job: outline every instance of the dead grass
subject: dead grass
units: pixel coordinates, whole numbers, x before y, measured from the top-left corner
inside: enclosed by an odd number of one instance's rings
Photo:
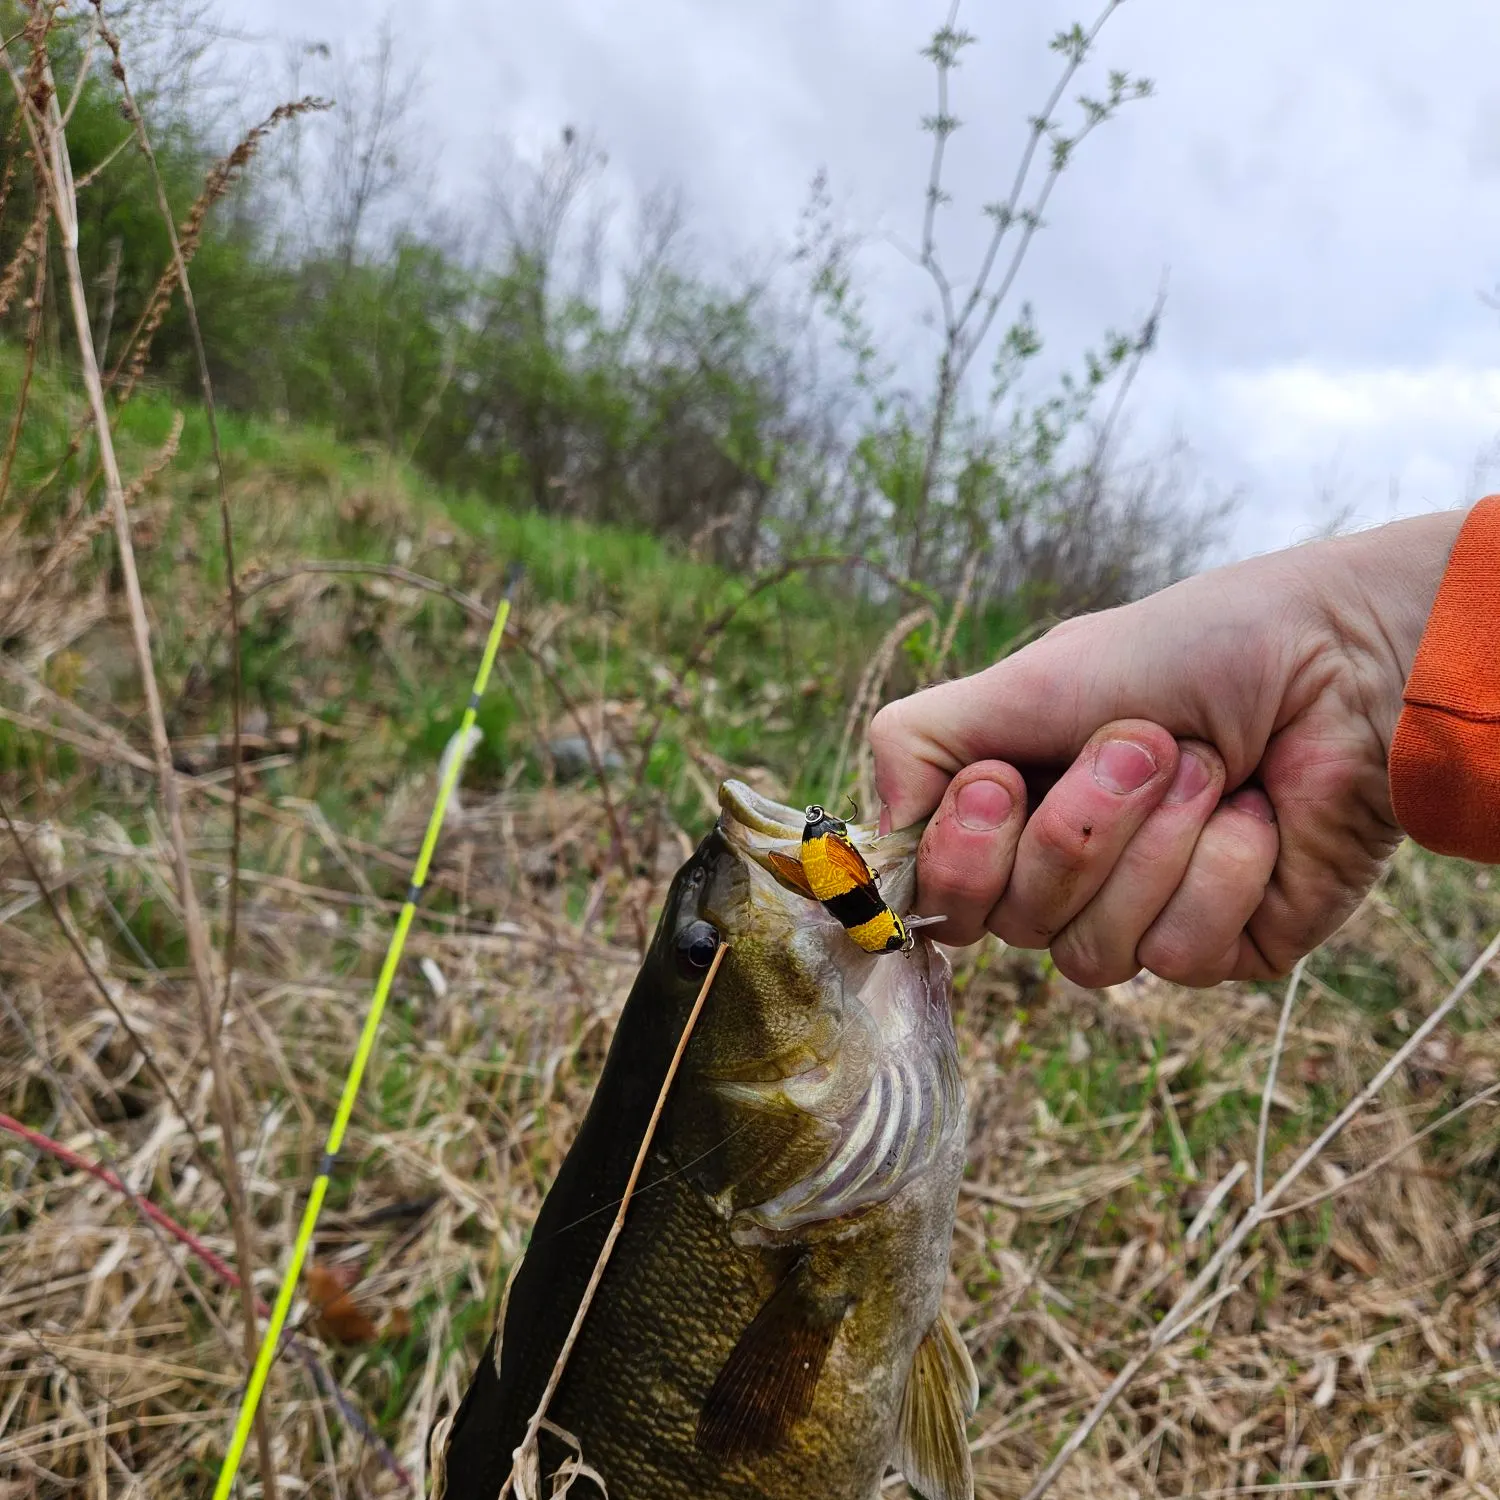
[[[399,1494],[403,1487],[360,1423],[419,1476],[427,1427],[457,1400],[510,1266],[582,1109],[637,962],[634,927],[709,816],[694,800],[722,766],[705,758],[673,796],[617,772],[612,791],[630,857],[622,868],[597,785],[557,780],[544,757],[508,756],[505,767],[478,768],[441,845],[430,912],[417,927],[314,1256],[351,1285],[352,1324],[305,1297],[294,1317],[324,1372],[283,1357],[268,1392],[277,1464],[290,1494]],[[1162,1496],[1330,1486],[1343,1495],[1489,1494],[1500,1477],[1500,1323],[1493,1106],[1481,1103],[1363,1179],[1355,1175],[1500,1078],[1494,980],[1482,983],[1331,1151],[1306,1189],[1347,1188],[1258,1230],[1234,1272],[1242,1287],[1146,1370],[1057,1482],[1055,1494]],[[981,1495],[1018,1497],[1202,1265],[1253,1191],[1248,1172],[1215,1204],[1212,1188],[1254,1154],[1260,1098],[1276,1030],[1280,994],[1228,986],[1205,998],[1149,981],[1088,993],[1050,975],[1032,957],[985,948],[958,956],[958,1012],[972,1114],[971,1168],[955,1244],[952,1295],[985,1383],[973,1436]],[[241,961],[224,1031],[263,1301],[271,1298],[431,795],[436,762],[410,759],[398,731],[401,684],[432,658],[425,591],[356,578],[303,575],[246,603],[252,641],[266,611],[289,611],[282,659],[326,680],[352,673],[373,639],[392,655],[358,717],[310,700],[291,750],[248,768]],[[0,1470],[25,1493],[206,1493],[244,1373],[234,1292],[182,1246],[152,1233],[126,1198],[20,1141],[4,1143],[0,1267]],[[211,1148],[217,1148],[167,844],[150,808],[148,762],[115,752],[134,735],[130,697],[111,689],[112,621],[103,618],[59,652],[7,667],[0,713],[57,729],[12,733],[7,793],[25,800],[22,830],[104,979]],[[0,1108],[118,1173],[225,1261],[233,1258],[222,1188],[196,1164],[192,1140],[51,921],[13,847],[0,859],[0,988],[29,1034],[4,1014]],[[1500,918],[1488,873],[1406,852],[1352,924],[1310,965],[1273,1092],[1268,1177],[1274,1177],[1443,996]],[[652,722],[643,700],[587,693],[593,612],[523,597],[520,615],[591,732],[627,748]],[[223,767],[181,777],[192,864],[212,930],[222,924],[229,828]],[[575,724],[513,647],[504,659],[518,742],[541,746]],[[257,546],[264,566],[279,565],[301,536],[265,507]],[[476,563],[460,540],[414,561],[469,583]],[[681,720],[709,730],[739,705],[700,703]],[[467,671],[477,633],[455,624],[454,677]],[[201,736],[216,710],[183,711]]]

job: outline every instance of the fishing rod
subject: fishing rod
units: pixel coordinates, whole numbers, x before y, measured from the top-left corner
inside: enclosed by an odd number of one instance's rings
[[[229,1499],[330,1182],[331,1174],[371,1055],[384,1010],[423,888],[446,812],[463,767],[466,746],[504,634],[519,571],[513,568],[495,614],[467,705],[454,741],[455,753],[449,755],[402,909],[399,913],[296,1236],[290,1258],[267,1324],[213,1493],[213,1500]]]

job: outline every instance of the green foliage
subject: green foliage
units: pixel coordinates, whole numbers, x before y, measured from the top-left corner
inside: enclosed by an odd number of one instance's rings
[[[993,235],[976,280],[960,294],[942,269],[943,147],[961,123],[948,98],[955,71],[976,37],[944,26],[923,50],[938,79],[938,109],[918,122],[935,144],[918,260],[932,277],[942,316],[930,378],[913,380],[873,328],[856,268],[857,238],[841,228],[827,179],[817,176],[791,253],[778,275],[723,282],[694,269],[679,244],[679,218],[669,203],[643,208],[634,251],[603,255],[603,211],[591,195],[603,153],[569,130],[500,206],[503,231],[479,256],[457,254],[451,226],[398,215],[377,232],[357,164],[380,153],[380,194],[400,193],[401,119],[411,88],[393,76],[390,43],[346,79],[326,160],[298,145],[281,179],[326,204],[295,226],[271,189],[242,185],[210,204],[201,186],[221,148],[208,121],[168,98],[141,98],[173,215],[196,226],[191,272],[218,404],[228,413],[271,416],[384,451],[512,516],[524,510],[687,542],[708,559],[744,570],[817,549],[867,558],[979,613],[1043,615],[1114,602],[1191,566],[1212,538],[1217,516],[1129,490],[1110,467],[1112,417],[1155,336],[1155,313],[1137,333],[1110,334],[1050,391],[1033,388],[1043,340],[1030,308],[1006,309],[1011,287],[1055,183],[1088,133],[1149,90],[1142,80],[1111,72],[1099,94],[1064,104],[1065,85],[1089,62],[1096,32],[1073,27],[1054,41],[1064,72],[1033,128],[1010,199],[983,207]],[[81,193],[81,263],[105,370],[131,369],[133,337],[170,262],[148,166],[132,142],[116,79],[97,61],[82,73],[68,135]],[[0,267],[13,261],[37,206],[13,100],[0,106],[12,192],[0,215]],[[151,340],[149,372],[158,389],[179,398],[197,396],[197,370],[186,320],[175,294]],[[71,339],[53,246],[42,358],[67,357]],[[80,77],[82,32],[61,29],[53,41],[59,78]],[[856,568],[830,577],[836,587],[874,599],[885,589]],[[21,340],[28,315],[17,298],[0,329]],[[989,369],[982,394],[966,373],[983,347]],[[183,453],[201,454],[200,431],[190,422]]]

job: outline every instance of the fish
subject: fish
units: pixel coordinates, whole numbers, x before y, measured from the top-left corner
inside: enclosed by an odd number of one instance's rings
[[[870,953],[775,860],[800,854],[805,817],[734,780],[721,786],[719,820],[673,879],[654,937],[623,1009],[592,1099],[504,1293],[496,1327],[457,1409],[432,1430],[433,1500],[496,1500],[542,1396],[619,1205],[673,1055],[711,964],[720,962],[664,1106],[620,1234],[551,1401],[539,1442],[541,1486],[578,1454],[619,1500],[874,1500],[893,1465],[924,1500],[973,1500],[966,1422],[978,1406],[978,1379],[962,1338],[942,1304],[966,1139],[965,1098],[950,1007],[952,974],[945,955],[922,933],[903,951]],[[910,902],[920,827],[885,835],[855,825],[846,834],[893,901]]]

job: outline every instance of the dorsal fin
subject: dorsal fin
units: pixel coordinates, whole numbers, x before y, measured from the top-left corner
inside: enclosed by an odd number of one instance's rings
[[[831,1345],[850,1302],[846,1299],[820,1296],[806,1284],[801,1267],[795,1267],[745,1330],[719,1373],[705,1401],[697,1426],[696,1445],[716,1457],[727,1458],[773,1450],[786,1436],[793,1425],[811,1411],[817,1383]]]
[[[912,1489],[925,1500],[974,1500],[973,1475],[966,1433],[966,1418],[976,1410],[978,1395],[977,1378],[969,1353],[952,1321],[944,1311],[929,1329],[917,1350],[904,1392],[895,1461]]]

